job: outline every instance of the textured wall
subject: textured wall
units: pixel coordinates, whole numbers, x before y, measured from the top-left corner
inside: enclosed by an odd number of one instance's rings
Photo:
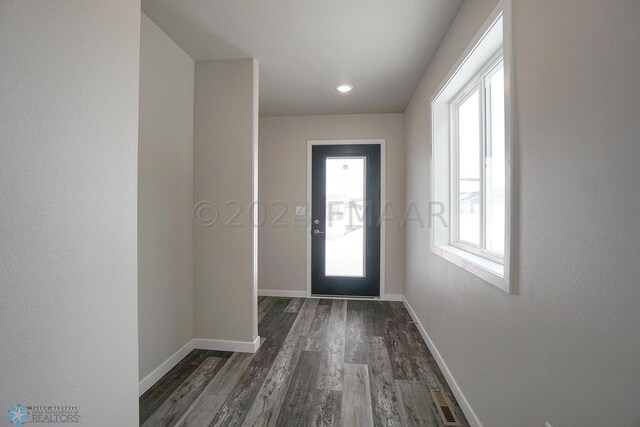
[[[258,63],[252,59],[196,62],[195,85],[194,202],[211,202],[218,209],[220,216],[218,222],[208,227],[194,224],[195,330],[197,338],[253,342],[257,335],[256,293],[254,275],[254,230],[249,219],[248,210],[254,198],[254,155],[257,148],[257,81]],[[238,205],[227,205],[228,201],[238,202],[243,208],[241,215],[233,222],[241,226],[227,225]]]
[[[193,186],[194,61],[150,20],[143,14],[141,30],[138,201],[138,243],[139,375],[142,379],[194,337],[193,264],[193,224],[192,220]]]
[[[516,224],[515,294],[510,296],[430,252],[428,230],[411,225],[406,232],[406,277],[405,294],[483,425],[494,427],[526,426],[541,427],[546,419],[554,426],[637,426],[640,422],[640,371],[637,364],[640,359],[640,265],[636,260],[640,249],[640,203],[637,197],[640,151],[640,82],[636,76],[640,65],[640,3],[636,1],[572,0],[513,1],[513,17],[515,56],[516,135],[517,169],[515,197],[519,212]],[[465,1],[405,113],[407,197],[426,203],[429,197],[430,125],[429,99],[497,2],[493,0]]]
[[[0,2],[0,214],[0,326],[0,399],[4,422],[8,405],[19,403],[26,405],[78,405],[84,426],[137,425],[138,404],[137,235],[137,180],[140,1],[104,0],[33,2],[7,0]]]

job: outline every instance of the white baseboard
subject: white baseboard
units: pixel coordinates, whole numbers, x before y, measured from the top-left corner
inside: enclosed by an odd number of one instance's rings
[[[258,289],[258,296],[282,297],[297,298],[323,298],[350,299],[362,299],[357,297],[340,296],[330,297],[327,296],[317,297],[313,295],[307,295],[306,291],[278,290],[274,290]],[[386,294],[379,298],[384,301],[403,301],[403,295],[399,294]]]
[[[403,302],[416,325],[422,337],[435,359],[466,417],[472,427],[484,427],[471,407],[448,367],[436,347],[419,320],[406,298],[403,298]]]
[[[259,349],[261,341],[259,335],[254,342],[230,341],[225,340],[195,339],[191,340],[154,370],[139,382],[139,396],[142,396],[147,390],[164,376],[194,349],[214,350],[223,351],[254,353]]]
[[[192,339],[181,348],[139,382],[139,396],[141,396],[154,384],[158,381],[185,357],[194,349],[193,344],[194,344]]]
[[[303,297],[307,297],[307,291],[281,290],[276,290],[258,289],[258,296],[284,297],[298,298]]]
[[[212,350],[225,351],[249,353],[255,353],[258,349],[260,345],[260,337],[258,337],[253,342],[243,341],[218,340],[197,338],[192,340],[194,344],[194,348],[199,349]]]

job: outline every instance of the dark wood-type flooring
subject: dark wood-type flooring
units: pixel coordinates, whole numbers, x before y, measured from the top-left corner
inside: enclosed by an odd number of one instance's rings
[[[262,344],[255,354],[194,350],[144,394],[140,399],[140,424],[146,426],[368,426],[445,426],[428,391],[440,388],[449,399],[461,425],[468,425],[436,363],[402,303],[367,300],[345,300],[260,297],[258,306],[259,328]]]

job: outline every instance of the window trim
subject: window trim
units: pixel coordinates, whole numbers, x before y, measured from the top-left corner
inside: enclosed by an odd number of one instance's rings
[[[485,186],[486,182],[486,151],[488,138],[486,124],[487,120],[486,111],[486,101],[487,81],[496,73],[500,66],[504,67],[503,48],[499,48],[487,62],[470,80],[451,101],[449,114],[450,126],[450,141],[451,155],[450,176],[451,190],[450,245],[500,264],[504,264],[504,256],[486,249],[486,198],[487,194]],[[460,239],[459,220],[459,148],[458,129],[459,119],[458,108],[473,95],[477,90],[479,94],[480,112],[480,156],[479,160],[480,180],[480,212],[479,225],[480,233],[478,245]]]
[[[437,218],[432,218],[430,230],[430,244],[432,252],[507,293],[511,293],[514,286],[513,267],[515,243],[513,228],[515,222],[514,191],[514,113],[512,27],[511,10],[511,0],[500,0],[494,9],[435,92],[431,99],[431,164],[430,201],[442,204],[448,219],[446,223]],[[501,44],[503,53],[505,97],[505,235],[503,264],[499,263],[451,245],[449,225],[451,217],[451,180],[450,171],[451,159],[450,138],[451,126],[449,118],[451,101],[497,50]]]

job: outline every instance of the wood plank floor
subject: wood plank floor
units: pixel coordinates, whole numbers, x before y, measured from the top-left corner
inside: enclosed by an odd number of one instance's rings
[[[194,350],[144,394],[140,398],[140,425],[147,426],[432,426],[445,427],[428,390],[441,389],[449,399],[461,426],[469,426],[438,367],[402,303],[365,300],[345,300],[259,297],[259,330],[263,345],[255,354]]]

